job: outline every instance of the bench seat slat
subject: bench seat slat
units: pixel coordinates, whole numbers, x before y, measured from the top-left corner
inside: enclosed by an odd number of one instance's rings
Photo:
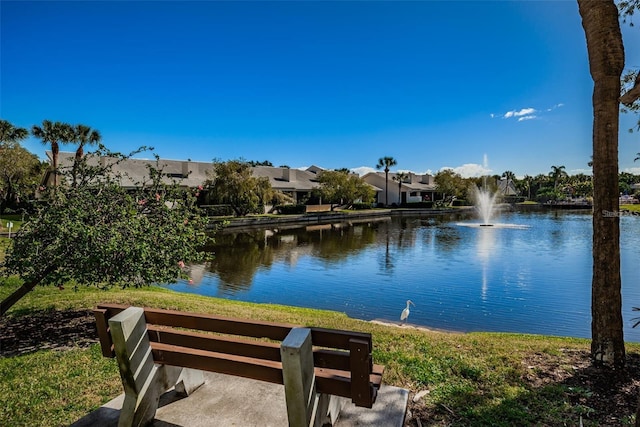
[[[294,326],[290,325],[262,322],[250,320],[233,319],[210,315],[189,313],[188,315],[178,312],[163,310],[149,309],[145,309],[145,315],[147,323],[192,329],[225,334],[245,336],[259,338],[265,338],[282,341]]]
[[[150,341],[154,342],[223,353],[276,361],[280,361],[280,345],[276,343],[245,340],[233,337],[225,337],[189,331],[179,330],[149,324],[147,325]],[[339,370],[350,370],[349,352],[317,348],[313,350],[314,356],[314,366]]]
[[[166,344],[152,342],[151,346],[154,359],[156,363],[178,366],[256,379],[268,382],[283,384],[282,364],[278,362],[214,352],[175,346]]]
[[[371,334],[351,331],[313,327],[311,328],[312,338],[312,342],[317,346],[340,349],[346,350],[350,350],[350,339],[356,339],[366,341],[371,349],[372,347],[372,339]]]
[[[297,325],[241,319],[228,318],[214,315],[195,313],[186,313],[181,311],[149,308],[144,308],[146,323],[173,327],[177,327],[233,335],[238,335],[259,338],[266,338],[281,341],[285,338],[292,328],[297,327]],[[111,316],[127,308],[127,305],[113,304],[100,304],[97,308],[104,308],[108,309]]]
[[[149,332],[149,337],[151,341],[161,343],[210,351],[269,360],[276,361],[280,361],[280,345],[275,343],[245,340],[237,338],[224,337],[188,331],[169,329],[149,324],[147,328]]]
[[[350,372],[346,371],[342,371],[320,368],[315,368],[316,384],[316,388],[319,392],[353,399],[352,394]],[[370,377],[369,395],[372,397],[366,401],[362,401],[356,405],[371,408],[376,398],[376,396],[381,384],[382,376],[373,374]]]
[[[350,380],[350,372],[348,371],[339,370],[324,368],[317,368],[316,366],[315,371],[316,375],[321,374],[319,375],[325,378],[333,378],[335,379],[340,378]],[[384,366],[378,365],[373,365],[376,369],[375,373],[370,374],[370,382],[373,387],[378,388],[381,386],[382,376],[382,371],[384,370]]]
[[[96,319],[96,325],[101,347],[102,354],[106,357],[114,357],[115,353],[114,354],[113,344],[110,333],[108,323],[108,310],[104,308],[97,308],[93,310],[94,316]]]
[[[298,325],[229,318],[206,314],[188,313],[172,310],[144,308],[147,323],[175,327],[179,327],[233,335],[239,335],[260,338],[267,338],[279,341],[283,340],[292,328]],[[351,331],[312,327],[312,340],[315,346],[348,350],[350,339],[359,339],[368,341],[371,347],[371,334]],[[128,305],[116,304],[100,304],[97,309],[107,309],[109,318],[129,307]]]
[[[349,352],[326,349],[314,349],[314,366],[317,367],[334,369],[341,370],[349,370],[350,368]]]

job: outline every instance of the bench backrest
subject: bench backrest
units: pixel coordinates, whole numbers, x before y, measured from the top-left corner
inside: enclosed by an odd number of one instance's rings
[[[213,315],[148,308],[144,308],[145,320],[155,362],[224,373],[283,384],[280,348],[280,343],[296,325],[221,317]],[[351,398],[355,405],[369,407],[374,403],[381,380],[383,368],[372,363],[372,343],[371,334],[359,332],[321,328],[311,328],[314,363],[318,392]],[[101,304],[94,310],[103,356],[114,357],[113,344],[109,331],[108,320],[130,306],[117,304]],[[259,341],[255,338],[265,338],[273,341]]]

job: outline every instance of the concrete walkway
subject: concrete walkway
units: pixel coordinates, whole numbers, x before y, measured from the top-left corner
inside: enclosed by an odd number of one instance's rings
[[[187,398],[180,398],[171,390],[162,396],[153,426],[158,427],[229,427],[233,426],[252,427],[284,427],[288,426],[283,386],[254,380],[220,374],[205,372],[205,384]],[[403,427],[408,399],[408,390],[396,387],[383,385],[379,392],[375,405],[370,409],[357,407],[350,402],[345,406],[336,425],[338,427],[371,426],[382,427]],[[124,396],[124,393],[75,423],[71,427],[116,427]]]

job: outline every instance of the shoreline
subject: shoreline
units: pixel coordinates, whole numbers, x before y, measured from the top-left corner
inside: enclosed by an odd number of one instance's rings
[[[237,218],[232,219],[222,226],[222,230],[246,228],[255,228],[274,225],[283,226],[281,225],[296,226],[327,224],[342,222],[376,220],[383,220],[398,216],[434,216],[448,214],[465,213],[475,208],[472,207],[461,207],[457,208],[437,209],[413,209],[407,208],[352,211],[345,213],[339,211],[320,213],[292,215],[277,217],[268,217],[260,216]],[[213,219],[213,224],[217,225],[222,223],[226,220],[219,220]]]
[[[466,332],[460,331],[440,329],[436,328],[432,328],[410,323],[398,323],[387,320],[378,319],[374,319],[367,322],[382,326],[395,327],[405,329],[417,330],[421,331],[441,333],[450,334],[458,334],[462,335],[467,333]]]

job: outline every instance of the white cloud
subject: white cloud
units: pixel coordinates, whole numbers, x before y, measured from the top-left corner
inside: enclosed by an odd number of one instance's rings
[[[551,107],[546,109],[547,112],[549,112],[558,108],[560,108],[564,106],[564,104],[562,103],[558,103]]]
[[[532,108],[528,107],[530,108],[524,108],[519,110],[519,111],[514,110],[506,112],[503,117],[506,118],[518,117],[531,115],[537,111],[536,109]]]
[[[432,170],[429,169],[423,172],[417,172],[410,170],[402,169],[398,169],[397,172],[412,173],[416,175],[433,175]]]
[[[460,166],[456,167],[443,167],[439,170],[444,170],[448,169],[452,170],[462,176],[463,178],[478,177],[491,174],[492,170],[482,165],[478,164],[468,163],[470,164],[464,164]]]
[[[625,168],[621,171],[624,172],[630,173],[636,175],[640,175],[640,167],[628,167],[630,168]]]
[[[365,166],[360,166],[362,167],[350,168],[351,172],[357,173],[360,176],[362,176],[368,173],[377,171],[376,169],[371,167]]]
[[[430,169],[425,170],[427,171],[420,172],[416,172],[416,175],[434,175],[432,170]]]
[[[515,119],[519,122],[530,120],[539,119],[539,112],[550,112],[565,105],[562,103],[557,103],[551,107],[541,110],[532,107],[522,108],[518,110],[514,110],[508,111],[503,114],[497,114],[491,113],[490,116],[492,119],[496,117],[501,117],[504,119]]]
[[[592,169],[588,168],[576,168],[578,169],[573,169],[569,171],[568,172],[569,175],[575,175],[580,174],[591,175],[592,173]]]
[[[356,173],[360,176],[364,175],[371,172],[382,172],[382,171],[371,167],[365,166],[360,166],[362,167],[351,168],[350,171]],[[427,175],[425,174],[433,175],[432,169],[428,169],[423,172],[415,172],[411,170],[403,169],[399,169],[396,171],[392,171],[395,172],[413,173],[416,175]]]

